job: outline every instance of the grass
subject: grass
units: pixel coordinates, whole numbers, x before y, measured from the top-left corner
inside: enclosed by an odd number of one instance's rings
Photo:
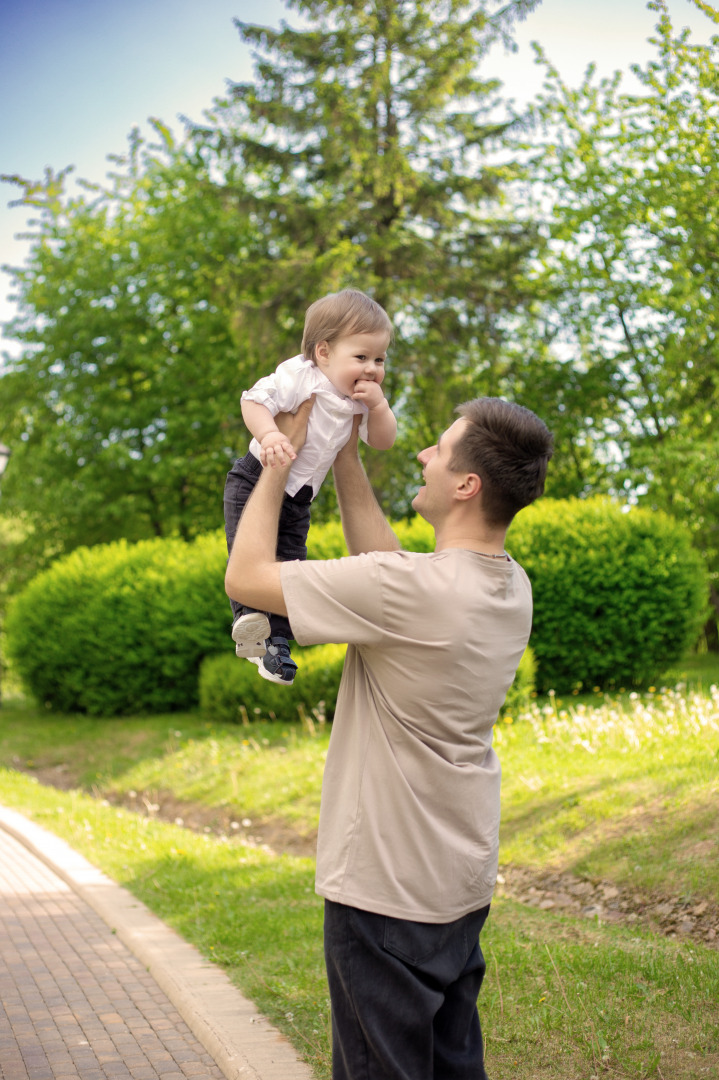
[[[322,1079],[329,1075],[328,1001],[321,952],[321,902],[313,892],[313,861],[245,847],[236,837],[208,837],[107,804],[103,797],[115,792],[171,790],[178,799],[226,809],[234,815],[280,822],[308,837],[315,828],[327,732],[259,722],[246,729],[214,726],[191,714],[106,721],[54,715],[11,701],[0,714],[0,799],[57,833],[132,892],[218,964],[294,1042]],[[719,667],[709,657],[675,673],[687,689],[605,698],[600,695],[564,700],[551,696],[496,732],[504,774],[502,860],[540,868],[557,867],[651,891],[715,900],[719,892],[715,807],[719,781],[719,698],[709,687],[719,680]],[[719,1076],[719,952],[703,945],[524,906],[499,897],[482,937],[488,968],[480,1006],[491,1080],[588,1080],[591,1076],[647,1080],[696,1080]],[[44,778],[54,772],[77,789],[59,792],[16,770],[20,766]]]
[[[526,712],[518,724],[500,724],[495,744],[504,766],[503,860],[530,866],[552,866],[595,878],[603,878],[647,892],[662,891],[711,900],[719,896],[719,860],[701,856],[717,854],[716,803],[719,792],[719,687],[706,692],[666,689],[644,695],[632,694],[622,703],[607,699],[595,706],[567,704],[555,698]]]

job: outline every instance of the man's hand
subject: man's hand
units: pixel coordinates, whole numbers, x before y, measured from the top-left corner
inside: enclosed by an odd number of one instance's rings
[[[296,451],[293,460],[305,444],[309,419],[315,400],[315,395],[313,395],[301,404],[295,413],[277,413],[275,421],[280,432]]]
[[[340,449],[335,459],[335,464],[340,458],[340,467],[342,463],[341,459],[354,458],[358,458],[359,430],[362,418],[361,414],[356,414],[353,418],[353,423],[351,433],[348,440]]]

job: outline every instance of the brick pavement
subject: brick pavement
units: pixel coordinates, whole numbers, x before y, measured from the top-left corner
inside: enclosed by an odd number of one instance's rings
[[[224,1074],[201,1045],[150,973],[78,894],[14,837],[0,828],[0,1080],[196,1080],[222,1080]]]

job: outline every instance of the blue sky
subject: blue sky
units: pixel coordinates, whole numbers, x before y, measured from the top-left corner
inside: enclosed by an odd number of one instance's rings
[[[215,97],[223,93],[226,79],[250,79],[253,61],[232,22],[233,18],[272,25],[297,22],[297,15],[277,0],[118,0],[0,0],[0,172],[39,180],[46,166],[57,169],[74,164],[76,176],[100,181],[108,170],[107,155],[125,151],[127,135],[135,123],[143,127],[150,116],[158,116],[179,132],[181,113],[198,120]],[[520,102],[530,99],[542,83],[529,42],[538,40],[568,82],[578,83],[588,63],[595,60],[602,75],[647,59],[652,51],[648,44],[656,19],[643,0],[547,0],[517,29],[518,54],[508,55],[499,47],[489,58],[484,72],[501,77],[508,93]],[[25,226],[26,211],[7,207],[16,194],[12,185],[0,182],[0,263],[21,264],[27,255],[28,243],[15,237]],[[690,25],[700,40],[707,40],[713,27],[688,0],[669,0],[669,11],[677,25]],[[0,274],[0,323],[12,317],[8,276]],[[15,349],[3,340],[0,347]]]

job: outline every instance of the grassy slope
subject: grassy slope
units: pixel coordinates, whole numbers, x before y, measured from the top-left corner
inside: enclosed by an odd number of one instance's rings
[[[282,817],[307,834],[314,828],[327,734],[258,723],[249,729],[214,728],[193,714],[108,721],[56,717],[19,705],[1,711],[0,717],[0,798],[65,838],[228,970],[249,996],[288,1033],[322,1077],[328,1075],[328,1007],[321,952],[321,902],[314,896],[312,861],[250,850],[234,840],[208,838],[107,805],[77,791],[58,792],[13,771],[13,765],[60,770],[56,775],[96,791],[164,788],[251,816]],[[705,692],[685,707],[683,696],[655,693],[644,700],[549,702],[523,721],[504,725],[498,737],[504,772],[503,859],[531,865],[571,867],[589,875],[713,899],[718,894],[714,804],[718,786],[719,707]],[[585,1080],[590,1076],[692,1080],[719,1076],[719,952],[701,946],[522,907],[507,900],[497,900],[482,941],[489,966],[480,1004],[492,1080]]]

